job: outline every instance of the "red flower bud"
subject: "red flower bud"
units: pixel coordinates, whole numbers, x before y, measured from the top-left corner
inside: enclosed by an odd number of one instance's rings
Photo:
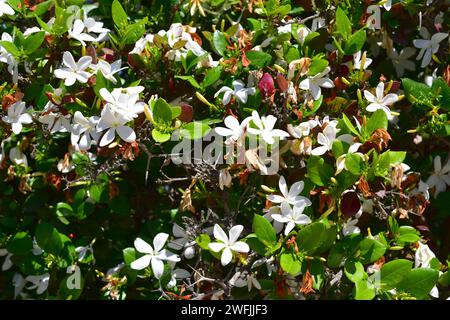
[[[274,83],[273,79],[270,74],[266,73],[262,76],[262,77],[259,82],[258,87],[261,93],[261,95],[265,98],[270,97],[274,92]]]

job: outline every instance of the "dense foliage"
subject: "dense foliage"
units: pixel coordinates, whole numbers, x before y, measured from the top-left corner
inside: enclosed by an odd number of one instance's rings
[[[0,99],[0,299],[428,299],[448,299],[450,281],[450,160],[450,76],[448,0],[343,1],[323,0],[202,0],[108,1],[59,0],[35,1],[0,0]],[[211,144],[220,152],[206,153]]]

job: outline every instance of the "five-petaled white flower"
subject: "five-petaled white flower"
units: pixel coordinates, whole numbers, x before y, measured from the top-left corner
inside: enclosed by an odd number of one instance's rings
[[[4,15],[5,14],[10,15],[14,15],[15,11],[14,10],[7,2],[7,0],[0,0],[0,17]]]
[[[235,80],[232,84],[234,88],[234,90],[227,86],[224,86],[216,92],[217,93],[213,96],[216,97],[220,94],[223,93],[222,103],[227,106],[230,102],[233,95],[240,103],[246,103],[248,99],[248,96],[255,94],[256,90],[254,87],[248,88],[246,88],[244,83],[240,80]]]
[[[247,129],[248,132],[255,135],[260,135],[267,144],[272,145],[275,141],[275,137],[282,139],[289,137],[288,133],[282,130],[278,129],[274,129],[275,124],[278,119],[272,115],[264,116],[260,117],[257,111],[253,110],[251,118],[251,123],[255,125],[256,128],[249,125]]]
[[[145,268],[151,264],[152,269],[154,276],[158,279],[160,279],[164,272],[164,261],[168,261],[174,263],[180,261],[179,256],[163,248],[168,239],[169,235],[165,233],[160,233],[155,236],[153,243],[153,247],[146,242],[140,238],[137,238],[134,243],[136,250],[140,252],[146,254],[131,263],[131,268],[137,270],[141,270]]]
[[[314,100],[318,100],[320,98],[321,94],[321,87],[324,88],[330,88],[334,87],[334,83],[328,77],[324,77],[331,71],[330,67],[326,67],[323,71],[313,76],[311,76],[304,80],[300,82],[299,87],[300,88],[304,90],[309,90],[311,93]]]
[[[87,118],[79,111],[75,111],[73,119],[73,126],[71,134],[71,141],[72,145],[80,147],[78,148],[84,151],[89,149],[93,141],[98,139],[98,134],[96,131],[96,126],[99,120],[98,116],[94,116]]]
[[[230,115],[224,119],[224,123],[226,127],[216,127],[215,130],[218,134],[222,136],[227,137],[227,143],[234,143],[241,140],[244,136],[247,126],[251,118],[244,119],[241,124],[234,116]]]
[[[287,203],[294,206],[311,206],[311,201],[307,198],[299,194],[303,191],[304,186],[304,182],[302,181],[295,182],[289,190],[284,176],[280,176],[279,181],[279,189],[283,196],[277,195],[267,195],[267,199],[273,203],[277,203],[281,204],[283,203]]]
[[[376,97],[370,92],[365,89],[364,94],[365,98],[371,103],[367,106],[366,111],[370,112],[374,112],[379,109],[383,110],[386,114],[389,120],[393,120],[393,116],[389,107],[389,106],[398,101],[398,95],[396,94],[390,93],[384,96],[384,83],[380,82],[376,88]]]
[[[300,206],[294,206],[293,208],[286,202],[281,203],[281,214],[272,214],[272,218],[277,221],[281,223],[285,223],[286,225],[285,229],[284,234],[287,235],[294,229],[296,225],[305,225],[311,223],[311,219],[307,215],[303,214],[303,212],[306,206],[304,204]]]
[[[11,161],[17,165],[22,165],[26,167],[28,167],[28,161],[26,155],[21,151],[19,147],[14,147],[10,149],[9,153],[9,157]]]
[[[317,156],[325,154],[326,152],[331,150],[332,148],[333,142],[338,139],[342,139],[341,136],[336,138],[337,133],[341,131],[334,126],[329,124],[328,124],[324,130],[323,129],[323,134],[322,132],[318,133],[317,141],[321,146],[314,148],[311,152],[311,154]],[[346,139],[346,135],[342,135],[345,137]]]
[[[420,49],[419,55],[417,56],[417,60],[422,59],[421,67],[423,68],[429,65],[431,61],[432,55],[439,51],[439,43],[445,39],[449,35],[446,33],[437,33],[430,37],[429,31],[423,26],[419,32],[423,39],[419,39],[413,40],[413,43],[416,48]]]
[[[222,242],[213,242],[209,243],[209,247],[212,251],[217,252],[223,251],[221,257],[221,264],[224,266],[228,265],[231,261],[233,257],[233,251],[238,252],[245,253],[249,252],[250,249],[247,243],[241,241],[237,241],[244,228],[242,225],[237,225],[231,228],[229,232],[229,236],[227,236],[223,229],[217,224],[215,224],[213,233],[215,238]]]
[[[450,186],[450,160],[442,167],[441,159],[439,155],[434,158],[434,171],[432,175],[427,179],[426,183],[430,189],[435,187],[434,197],[436,198],[438,194],[446,190],[448,184]]]
[[[99,60],[97,64],[92,67],[96,69],[94,70],[100,71],[105,78],[115,84],[117,83],[117,79],[113,76],[117,73],[127,68],[128,67],[121,67],[122,63],[120,59],[110,64],[106,61],[102,60]]]
[[[391,60],[398,76],[401,77],[404,75],[405,70],[412,71],[416,70],[415,69],[415,62],[408,60],[415,54],[416,50],[414,48],[410,47],[404,47],[399,54],[395,48],[393,48],[388,54],[388,56]]]
[[[100,120],[97,125],[97,132],[101,132],[107,130],[103,135],[98,146],[103,147],[111,143],[116,137],[116,133],[125,141],[130,143],[136,140],[136,134],[132,128],[125,125],[129,120],[119,113],[113,111],[110,106],[106,106],[102,111]]]
[[[32,123],[32,118],[30,114],[26,113],[26,106],[25,102],[19,101],[9,106],[7,115],[1,118],[5,122],[11,124],[12,130],[15,134],[19,134],[22,130],[24,124],[28,124]]]
[[[66,67],[67,68],[57,69],[53,72],[57,78],[65,80],[64,84],[67,86],[72,86],[77,80],[82,83],[86,83],[91,76],[90,72],[84,71],[91,66],[92,57],[88,56],[84,56],[80,58],[78,62],[75,62],[74,58],[70,52],[66,51],[63,55],[63,62]]]

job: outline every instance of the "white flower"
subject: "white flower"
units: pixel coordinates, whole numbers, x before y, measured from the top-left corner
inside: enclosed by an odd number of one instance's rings
[[[222,242],[213,242],[209,243],[209,247],[212,251],[217,252],[223,251],[221,257],[221,264],[224,266],[228,265],[231,261],[233,257],[233,251],[245,253],[249,252],[250,248],[246,243],[241,241],[237,241],[243,229],[243,225],[237,225],[231,228],[229,232],[229,238],[226,234],[222,228],[217,224],[215,224],[214,229],[214,235],[215,239]]]
[[[202,5],[203,0],[190,0],[188,5],[190,5],[190,12],[191,16],[194,16],[198,9],[200,15],[205,16],[206,16],[203,8]]]
[[[420,35],[424,38],[420,39],[413,40],[413,43],[416,48],[420,49],[419,55],[417,56],[417,60],[422,59],[421,67],[423,68],[429,65],[431,61],[432,55],[439,51],[439,43],[445,39],[449,35],[446,33],[437,33],[430,37],[430,34],[426,28],[422,27],[420,31]]]
[[[249,293],[253,287],[259,290],[261,290],[261,286],[254,274],[247,271],[242,272],[238,271],[233,276],[229,281],[229,285],[236,287],[243,287],[247,286]]]
[[[257,260],[252,264],[251,268],[253,269],[258,267],[264,264],[266,265],[268,276],[270,277],[272,273],[277,271],[277,266],[276,266],[274,257],[273,256],[269,258],[264,257]]]
[[[32,118],[30,114],[26,113],[26,107],[25,102],[19,101],[9,106],[7,115],[2,118],[3,121],[12,125],[12,130],[15,134],[19,134],[22,130],[23,124],[28,124],[32,123]]]
[[[255,128],[248,126],[247,131],[252,134],[256,135],[260,135],[267,144],[272,145],[275,141],[275,137],[282,139],[286,138],[290,135],[288,133],[282,130],[278,129],[273,129],[277,120],[277,118],[272,115],[259,117],[258,111],[254,110],[251,117],[252,123],[257,127]]]
[[[87,254],[90,253],[92,256],[93,254],[93,248],[90,244],[86,246],[80,246],[76,248],[75,247],[75,252],[78,253],[78,261],[82,261]]]
[[[52,133],[61,132],[70,132],[72,129],[70,123],[71,115],[63,115],[58,112],[58,107],[54,105],[49,101],[45,107],[43,112],[38,121],[46,125],[47,125],[47,129]]]
[[[360,232],[360,230],[357,224],[359,221],[359,219],[353,219],[349,218],[343,225],[343,229],[342,231],[344,236],[346,236],[352,234],[359,234]]]
[[[93,18],[90,18],[85,15],[84,20],[78,19],[74,19],[72,27],[68,30],[69,37],[77,40],[84,46],[86,45],[85,41],[92,42],[97,42],[105,40],[107,35],[110,30],[103,27],[103,23],[95,21]],[[90,34],[92,33],[97,33],[96,37]]]
[[[412,194],[410,195],[416,195],[421,194],[427,200],[429,200],[430,197],[429,192],[429,188],[428,184],[420,180],[417,188],[413,189],[410,193]]]
[[[5,14],[10,15],[14,15],[15,11],[13,9],[7,2],[7,0],[0,0],[0,17],[4,15]]]
[[[93,141],[98,139],[98,134],[96,131],[96,126],[99,120],[98,116],[94,116],[87,118],[79,111],[75,111],[73,118],[73,126],[71,134],[71,141],[72,145],[77,146],[81,150],[85,151],[89,149]]]
[[[100,94],[107,103],[105,106],[111,108],[112,111],[119,114],[128,121],[130,121],[137,117],[140,113],[144,112],[145,102],[138,102],[139,97],[139,93],[143,91],[145,87],[139,86],[135,87],[121,88],[116,88],[111,92],[104,88],[100,89]]]
[[[84,70],[91,67],[92,57],[88,56],[84,56],[80,58],[78,62],[76,63],[71,53],[67,51],[63,55],[63,64],[67,67],[62,69],[57,69],[53,72],[57,78],[65,80],[64,84],[67,86],[72,86],[77,80],[82,83],[86,83],[91,75],[90,73]]]
[[[367,106],[366,111],[370,112],[374,112],[379,109],[383,110],[386,114],[389,120],[393,120],[393,116],[389,107],[389,106],[398,101],[398,95],[390,93],[384,96],[384,83],[380,82],[376,88],[376,97],[370,92],[365,89],[364,94],[365,98],[371,103]]]
[[[218,134],[222,136],[227,137],[227,143],[234,143],[243,139],[248,124],[251,119],[250,117],[245,119],[241,123],[233,116],[229,115],[224,119],[224,123],[226,127],[216,127],[215,130]]]
[[[302,122],[297,126],[293,127],[290,123],[287,128],[292,137],[299,139],[303,137],[309,136],[311,129],[315,128],[318,124],[318,122],[314,120],[308,120],[310,121]]]
[[[95,42],[103,41],[106,40],[106,36],[111,31],[108,29],[103,27],[103,23],[99,22],[89,16],[88,18],[85,11],[85,14],[83,22],[84,26],[89,34],[94,33],[98,34],[97,38],[94,39]]]
[[[30,290],[36,289],[36,293],[39,295],[43,293],[47,290],[49,282],[50,277],[50,273],[44,273],[46,274],[28,276],[24,279],[27,281],[32,283],[32,285],[28,286],[27,289]]]
[[[432,252],[428,245],[424,244],[422,244],[419,240],[418,244],[419,246],[416,251],[415,256],[415,263],[414,267],[417,268],[431,268],[431,263],[432,259],[436,258],[435,254]],[[439,296],[439,292],[437,286],[434,286],[430,292],[430,295],[436,298],[440,297]]]
[[[267,195],[267,199],[273,203],[281,203],[279,204],[286,203],[295,206],[311,206],[311,201],[307,198],[300,195],[303,190],[304,186],[304,181],[299,181],[294,183],[288,191],[288,189],[286,181],[284,176],[280,176],[279,183],[279,189],[283,196],[277,195]]]
[[[101,132],[107,130],[103,135],[98,146],[103,147],[111,143],[116,137],[116,133],[125,141],[130,143],[136,140],[136,135],[134,131],[131,127],[125,125],[129,120],[119,113],[114,112],[110,106],[106,106],[102,111],[100,120],[97,125],[97,132]]]
[[[6,63],[8,66],[7,70],[13,77],[13,81],[16,85],[17,84],[19,75],[18,72],[18,63],[13,56],[13,55],[8,52],[5,48],[0,45],[0,62]],[[12,36],[5,32],[3,33],[2,34],[1,41],[13,42],[13,37],[10,37]]]
[[[275,214],[281,214],[281,207],[279,206],[271,206],[266,212],[263,216],[264,218],[273,224],[273,227],[276,233],[277,233],[281,232],[284,226],[284,223],[282,223],[276,220],[274,220],[272,216]]]
[[[361,70],[362,56],[361,51],[359,51],[353,54],[353,69],[357,70]],[[365,70],[371,65],[372,61],[372,59],[368,58],[366,55],[366,53],[365,51],[363,55],[366,56],[365,61],[364,65],[362,69]]]
[[[430,189],[435,187],[434,197],[436,198],[438,194],[446,190],[448,184],[450,186],[450,160],[442,167],[441,159],[439,155],[434,158],[434,171],[432,175],[427,179],[426,183]]]
[[[63,159],[61,159],[58,161],[57,168],[59,172],[66,174],[74,170],[75,168],[75,166],[71,159],[71,153],[66,153]]]
[[[12,254],[7,251],[7,249],[0,249],[0,256],[5,256],[5,259],[2,265],[1,271],[6,271],[10,269],[13,265],[12,261],[11,260]]]
[[[255,94],[256,90],[254,87],[248,88],[246,88],[244,83],[240,80],[235,80],[232,84],[234,88],[235,89],[231,89],[231,88],[227,86],[223,86],[219,91],[218,90],[214,96],[216,98],[219,94],[224,93],[222,100],[223,105],[227,105],[231,102],[231,97],[233,96],[240,102],[245,104],[248,100],[248,96],[251,95]]]
[[[228,169],[226,167],[225,169],[221,169],[219,172],[219,186],[222,191],[226,186],[227,188],[231,187],[232,183],[232,179],[231,174],[230,174]]]
[[[17,165],[24,165],[22,166],[28,167],[28,163],[26,155],[17,147],[15,147],[10,149],[9,156],[10,160]]]
[[[321,94],[321,87],[326,88],[330,88],[334,87],[334,83],[328,77],[324,77],[331,71],[330,67],[326,67],[323,71],[313,76],[311,76],[304,80],[300,82],[299,87],[300,88],[304,90],[308,90],[310,91],[312,95],[314,100],[318,100],[320,98]]]
[[[336,138],[337,133],[341,130],[338,129],[332,125],[327,125],[323,132],[324,133],[320,132],[318,133],[317,142],[322,146],[314,148],[311,152],[311,154],[317,156],[322,155],[331,150],[332,150],[332,146],[334,141],[338,139],[342,140],[347,137],[345,136],[347,135],[343,135]]]
[[[311,219],[307,215],[303,214],[303,212],[306,206],[304,204],[300,206],[294,206],[293,208],[286,202],[281,203],[281,214],[272,214],[272,218],[277,221],[282,223],[286,223],[285,231],[284,234],[287,235],[294,229],[296,225],[305,225],[311,223]]]
[[[191,259],[194,257],[195,253],[195,246],[196,242],[190,239],[189,235],[186,232],[183,228],[178,225],[179,224],[174,223],[173,225],[172,232],[174,236],[176,239],[172,241],[168,244],[169,247],[175,250],[179,250],[184,249],[183,254],[187,259]]]
[[[395,48],[393,48],[391,52],[388,53],[388,57],[391,59],[395,69],[398,76],[401,77],[404,75],[405,70],[412,71],[416,70],[415,69],[415,62],[408,60],[415,54],[416,50],[414,48],[410,47],[404,47],[399,54]]]
[[[142,253],[145,253],[145,255],[131,263],[131,268],[137,270],[141,270],[145,268],[151,264],[154,276],[159,280],[163,274],[164,270],[164,261],[178,262],[180,260],[179,256],[163,248],[168,239],[169,235],[165,233],[160,233],[155,236],[153,243],[153,247],[146,242],[140,238],[137,238],[134,243],[136,250]]]
[[[96,70],[101,72],[106,79],[114,83],[115,84],[117,83],[117,79],[114,77],[114,73],[115,74],[127,68],[128,67],[125,67],[121,68],[122,63],[120,59],[110,64],[106,61],[103,60],[99,60],[95,67]]]

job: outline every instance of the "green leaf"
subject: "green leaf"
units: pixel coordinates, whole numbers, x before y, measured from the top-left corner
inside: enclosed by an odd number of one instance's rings
[[[253,230],[257,236],[258,238],[265,246],[270,247],[276,245],[277,240],[275,231],[272,225],[268,220],[263,217],[259,215],[255,215],[253,221]]]
[[[63,243],[59,233],[51,224],[45,222],[38,225],[36,229],[35,236],[36,241],[39,246],[45,251],[54,254],[60,253],[63,248]]]
[[[1,46],[8,52],[14,56],[14,58],[18,58],[21,54],[19,50],[14,43],[7,41],[0,41],[0,46]]]
[[[280,264],[282,269],[286,272],[292,275],[296,275],[301,271],[302,263],[298,256],[290,252],[285,251],[287,252],[282,253],[280,259]]]
[[[201,89],[202,87],[196,80],[193,76],[175,76],[175,78],[176,78],[187,81],[195,88],[197,89]]]
[[[336,238],[337,232],[335,228],[330,226],[327,227],[323,222],[315,222],[306,226],[299,231],[297,235],[297,242],[299,250],[306,252],[307,255],[314,255],[319,254],[326,251],[334,242]]]
[[[208,246],[211,241],[210,236],[206,234],[200,234],[195,240],[199,247],[204,250],[209,250],[209,246]]]
[[[383,290],[389,290],[393,289],[408,275],[412,268],[412,262],[408,260],[404,259],[396,259],[398,260],[391,261],[383,265],[380,271],[380,285]]]
[[[352,257],[359,247],[359,243],[363,237],[359,234],[352,234],[347,236],[342,240],[336,243],[331,249],[327,259],[328,265],[332,268],[337,268],[341,265],[342,261],[348,257]]]
[[[432,84],[431,90],[435,96],[439,96],[440,107],[448,111],[450,111],[450,86],[448,86],[446,82],[440,77],[434,80]]]
[[[23,44],[24,51],[28,54],[30,54],[37,50],[39,48],[40,48],[44,40],[45,36],[45,32],[41,31],[30,35],[26,38],[24,43]]]
[[[152,137],[155,141],[159,143],[163,143],[171,139],[171,134],[169,133],[165,133],[161,132],[158,130],[157,129],[153,129],[151,133]]]
[[[367,123],[365,127],[365,138],[369,138],[372,133],[377,129],[384,129],[386,130],[388,126],[388,121],[386,113],[382,110],[380,109],[375,111],[367,121]]]
[[[344,50],[347,55],[350,55],[355,53],[361,50],[366,40],[366,31],[362,29],[351,35],[347,42],[346,42],[344,46]]]
[[[328,65],[328,60],[318,56],[316,56],[312,58],[307,75],[312,76],[317,74],[323,71]]]
[[[307,165],[307,169],[308,177],[315,185],[320,186],[325,186],[333,175],[334,171],[333,167],[327,163],[325,163],[324,159],[320,157],[316,156],[311,156],[308,160]]]
[[[14,254],[25,254],[30,251],[33,247],[32,240],[30,236],[27,232],[17,232],[12,239],[8,242],[7,247],[8,252]]]
[[[402,84],[405,91],[406,96],[409,101],[415,104],[422,104],[430,106],[430,100],[432,100],[434,96],[432,92],[432,89],[425,84],[406,78],[402,78]]]
[[[406,152],[402,151],[388,151],[390,165],[400,164],[401,163],[405,160],[406,154]]]
[[[420,235],[418,231],[413,227],[409,226],[401,226],[399,229],[399,233],[400,233],[399,237],[397,239],[397,243],[400,245],[404,243],[414,243],[420,240]]]
[[[364,163],[360,156],[356,154],[352,153],[348,153],[346,156],[345,161],[345,165],[349,172],[355,175],[360,175],[363,169]]]
[[[351,122],[345,114],[343,112],[342,117],[343,117],[342,119],[345,125],[348,129],[351,132],[355,135],[359,137],[360,137],[360,133],[358,131]]]
[[[63,202],[59,202],[56,207],[56,214],[58,218],[61,222],[65,224],[69,224],[69,222],[67,219],[67,217],[72,216],[74,213],[72,207],[68,204]]]
[[[187,124],[183,126],[183,127],[180,131],[182,137],[193,140],[200,139],[209,133],[211,129],[211,127],[207,124],[203,122],[198,121],[194,121]]]
[[[339,7],[338,7],[336,11],[336,31],[345,39],[347,39],[351,34],[352,29],[352,25],[345,12]]]
[[[367,276],[362,263],[358,261],[352,260],[347,260],[344,267],[344,271],[348,279],[354,283],[356,283],[361,280],[365,278]]]
[[[217,30],[216,30],[213,35],[213,48],[216,53],[223,57],[224,56],[227,44],[227,42],[226,35],[223,33]]]
[[[365,239],[361,241],[359,246],[361,253],[362,262],[365,264],[373,262],[377,260],[382,256],[383,256],[386,251],[387,247],[382,243],[379,241],[375,239],[369,238],[365,238]]]
[[[136,256],[137,254],[135,248],[131,247],[123,249],[123,258],[126,265],[130,265],[132,262],[136,260]]]
[[[258,51],[247,51],[246,54],[247,59],[250,60],[252,66],[254,66],[257,68],[262,68],[270,64],[272,57],[271,55],[264,52]]]
[[[112,4],[111,13],[113,20],[115,24],[119,30],[123,29],[127,26],[128,22],[128,18],[126,13],[122,6],[118,0],[114,0]]]
[[[158,98],[154,104],[152,109],[153,115],[153,119],[156,123],[161,124],[171,123],[172,121],[172,113],[171,106],[162,98]]]
[[[204,89],[212,85],[217,82],[220,78],[222,70],[223,69],[219,66],[218,66],[208,70],[203,80],[202,85],[203,89]]]
[[[376,293],[374,284],[369,283],[367,279],[362,279],[355,283],[355,299],[358,300],[371,300],[375,297]]]
[[[411,270],[408,274],[397,286],[397,290],[404,291],[414,296],[415,298],[420,299],[426,298],[431,290],[437,282],[439,278],[439,273],[437,270],[425,268]]]
[[[124,35],[121,42],[122,45],[133,44],[142,37],[145,32],[145,26],[148,20],[149,19],[145,18],[131,25],[128,25],[124,33]]]

